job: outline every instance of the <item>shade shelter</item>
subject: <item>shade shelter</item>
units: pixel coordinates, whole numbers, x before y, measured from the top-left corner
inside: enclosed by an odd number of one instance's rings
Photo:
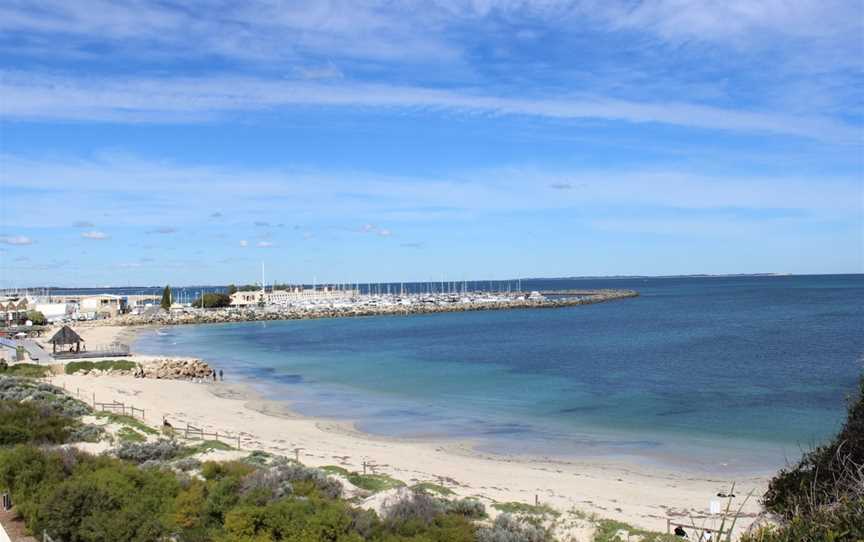
[[[72,328],[67,325],[65,325],[48,341],[53,344],[53,352],[56,353],[58,345],[62,347],[69,346],[69,351],[80,352],[81,348],[81,343],[85,341]]]

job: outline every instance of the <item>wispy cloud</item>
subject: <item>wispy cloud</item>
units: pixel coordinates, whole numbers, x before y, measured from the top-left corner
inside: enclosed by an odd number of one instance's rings
[[[274,243],[273,243],[269,241],[260,241],[255,245],[259,248],[270,248],[274,246]]]
[[[860,216],[861,184],[857,177],[823,177],[817,184],[804,176],[712,175],[680,169],[659,169],[633,168],[582,170],[519,167],[479,169],[429,177],[389,176],[340,171],[193,166],[115,156],[65,162],[0,154],[11,192],[7,221],[27,221],[15,189],[63,195],[62,204],[47,207],[47,216],[56,217],[57,227],[69,224],[70,203],[110,205],[115,199],[104,200],[104,185],[111,183],[113,197],[134,200],[138,208],[148,208],[148,214],[130,212],[116,218],[116,224],[152,231],[156,224],[177,224],[190,218],[185,205],[165,205],[159,198],[159,193],[173,193],[180,199],[193,196],[209,207],[231,207],[237,217],[265,216],[323,220],[360,233],[378,234],[383,230],[392,231],[391,222],[454,221],[488,213],[577,208],[631,208],[635,206],[689,209],[737,208],[754,210],[799,209],[812,216]],[[579,190],[549,190],[555,185],[570,184]],[[387,222],[387,226],[363,221],[371,217]],[[240,193],[235,189],[241,181],[245,189]],[[351,228],[347,221],[361,224]]]
[[[786,115],[779,113],[717,107],[679,102],[634,102],[599,96],[566,97],[552,96],[530,99],[491,95],[472,91],[359,83],[347,83],[336,85],[229,77],[204,77],[197,79],[75,79],[7,71],[0,82],[0,92],[6,104],[0,113],[7,118],[101,120],[124,122],[197,122],[225,113],[297,106],[376,108],[403,110],[437,109],[466,114],[520,115],[552,119],[595,119],[636,124],[655,123],[715,130],[777,134],[850,143],[857,142],[860,136],[859,128],[825,116]]]
[[[33,244],[33,241],[30,237],[18,235],[20,236],[0,236],[0,243],[8,245],[22,246],[29,245]]]
[[[239,246],[242,247],[248,247],[249,244],[247,240],[240,240],[239,242]]]
[[[78,221],[73,224],[73,227],[78,228],[91,228],[96,227],[94,226],[96,225],[91,222],[85,221]]]
[[[92,240],[106,240],[110,238],[109,234],[99,231],[88,231],[86,232],[82,232],[81,235],[82,238]]]

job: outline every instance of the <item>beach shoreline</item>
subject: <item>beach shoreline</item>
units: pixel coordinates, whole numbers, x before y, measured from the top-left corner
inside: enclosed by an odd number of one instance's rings
[[[145,410],[148,424],[159,426],[163,416],[179,429],[188,424],[224,434],[239,435],[244,451],[258,450],[296,458],[311,466],[337,465],[357,472],[369,467],[410,484],[429,482],[445,485],[458,495],[477,497],[487,504],[513,502],[533,504],[536,500],[564,513],[586,514],[623,521],[642,528],[665,531],[667,519],[689,522],[691,517],[707,517],[709,503],[735,483],[738,497],[762,494],[771,473],[729,476],[719,473],[678,472],[627,460],[574,459],[566,462],[556,458],[510,456],[477,450],[470,440],[415,439],[374,435],[362,432],[351,422],[307,417],[292,411],[285,402],[267,400],[251,385],[244,382],[206,384],[177,380],[143,379],[119,376],[55,375],[54,382],[88,400],[93,397],[98,401],[121,401]],[[81,333],[88,341],[131,339],[154,326],[138,327],[82,326]],[[762,511],[755,497],[744,506],[741,527],[745,527]],[[150,359],[154,357],[133,355],[131,361]]]

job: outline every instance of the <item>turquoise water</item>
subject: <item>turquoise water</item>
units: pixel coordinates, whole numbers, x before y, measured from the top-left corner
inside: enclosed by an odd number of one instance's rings
[[[855,388],[864,357],[864,275],[842,276],[523,281],[523,289],[618,287],[640,290],[640,298],[571,308],[170,327],[140,337],[137,351],[201,356],[225,371],[229,379],[251,381],[270,399],[286,401],[301,414],[354,421],[365,432],[398,437],[472,439],[484,451],[550,456],[619,458],[710,471],[761,471],[776,468],[832,434],[843,420],[846,398]]]

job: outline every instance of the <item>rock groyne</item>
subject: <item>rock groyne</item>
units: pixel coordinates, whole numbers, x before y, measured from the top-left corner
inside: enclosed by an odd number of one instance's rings
[[[457,302],[444,304],[382,305],[361,304],[303,307],[294,306],[282,307],[245,308],[233,307],[217,309],[188,309],[180,311],[158,311],[152,314],[126,315],[98,322],[107,325],[137,326],[148,325],[173,325],[254,321],[287,320],[395,315],[407,315],[496,310],[558,308],[599,303],[640,296],[638,292],[631,290],[596,290],[582,293],[575,297],[549,298],[535,298],[516,296],[504,300],[463,303]]]

